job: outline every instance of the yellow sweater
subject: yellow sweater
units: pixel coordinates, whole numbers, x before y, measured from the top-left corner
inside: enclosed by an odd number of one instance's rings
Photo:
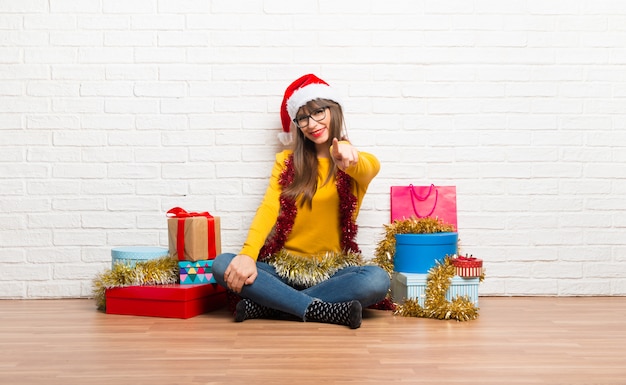
[[[318,158],[318,189],[313,197],[312,208],[299,206],[292,230],[285,243],[284,247],[288,252],[302,256],[315,255],[329,251],[340,252],[341,248],[340,244],[341,232],[338,208],[339,200],[334,176],[328,184],[322,186],[332,162],[330,158]],[[284,168],[286,158],[291,154],[292,150],[286,150],[277,154],[269,184],[262,202],[257,211],[253,220],[246,240],[240,253],[247,255],[256,260],[259,252],[276,222],[279,212],[279,197],[282,189],[279,183],[279,178]],[[357,197],[357,207],[355,211],[355,216],[357,215],[368,186],[371,181],[379,172],[380,166],[379,162],[374,155],[364,152],[359,152],[359,159],[357,164],[344,171],[353,178],[354,184],[352,193]]]

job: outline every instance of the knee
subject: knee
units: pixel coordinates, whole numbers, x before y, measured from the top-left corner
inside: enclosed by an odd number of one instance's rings
[[[377,266],[369,266],[371,271],[370,272],[370,278],[372,286],[376,288],[380,293],[387,293],[390,287],[390,277],[388,273],[383,269]]]
[[[363,297],[359,299],[364,307],[366,307],[377,303],[384,299],[387,295],[390,287],[390,276],[385,270],[377,266],[368,265],[362,268],[365,273],[366,271],[367,293]]]
[[[223,279],[224,274],[227,268],[231,262],[235,255],[231,253],[224,253],[217,256],[213,262],[212,268],[212,272],[215,277]]]

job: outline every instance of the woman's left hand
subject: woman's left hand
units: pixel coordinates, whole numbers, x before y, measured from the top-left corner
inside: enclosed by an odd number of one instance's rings
[[[340,170],[344,171],[351,166],[357,164],[359,156],[357,149],[348,142],[340,142],[334,137],[332,145],[331,157],[336,165]]]

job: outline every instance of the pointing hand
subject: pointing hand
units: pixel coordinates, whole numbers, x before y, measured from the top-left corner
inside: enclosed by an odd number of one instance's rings
[[[332,145],[331,157],[336,165],[340,170],[344,171],[351,166],[355,165],[358,161],[359,155],[357,149],[347,142],[340,142],[334,137]]]

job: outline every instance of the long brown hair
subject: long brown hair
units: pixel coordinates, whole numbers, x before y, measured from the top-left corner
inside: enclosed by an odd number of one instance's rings
[[[318,165],[317,152],[314,143],[305,137],[301,130],[293,123],[291,128],[294,132],[295,140],[293,151],[293,162],[295,173],[293,182],[283,190],[284,194],[298,201],[299,206],[307,205],[312,207],[312,199],[318,187]],[[333,101],[326,99],[316,99],[305,104],[301,109],[304,113],[309,113],[317,109],[325,107],[329,108],[330,116],[328,147],[332,144],[333,138],[337,138],[338,140],[347,139],[342,136],[344,125],[344,118],[341,106]],[[337,167],[332,163],[323,185],[329,182],[333,177],[337,171]]]

